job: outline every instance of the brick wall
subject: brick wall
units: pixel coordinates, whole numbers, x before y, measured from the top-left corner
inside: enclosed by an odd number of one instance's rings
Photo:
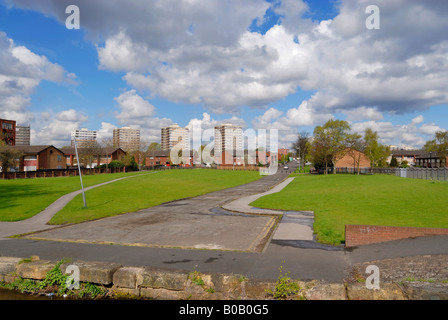
[[[370,159],[364,154],[358,151],[354,150],[346,150],[344,156],[336,161],[335,166],[337,168],[350,167],[354,168],[352,167],[358,166],[356,162],[356,166],[355,163],[354,158],[358,160],[359,162],[359,168],[363,168],[370,167]]]
[[[348,247],[377,243],[388,241],[422,236],[443,235],[448,235],[448,229],[444,228],[426,228],[404,227],[378,226],[362,225],[345,225],[345,246]]]

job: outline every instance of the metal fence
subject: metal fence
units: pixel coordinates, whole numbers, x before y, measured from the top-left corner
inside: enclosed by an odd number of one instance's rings
[[[399,177],[430,180],[448,181],[448,168],[359,168],[359,174],[385,174],[394,175]],[[351,167],[345,167],[343,168],[336,168],[336,173],[354,174],[358,174],[358,169]]]
[[[433,180],[444,181],[448,181],[448,168],[397,168],[395,175],[400,177],[409,178],[420,179]]]

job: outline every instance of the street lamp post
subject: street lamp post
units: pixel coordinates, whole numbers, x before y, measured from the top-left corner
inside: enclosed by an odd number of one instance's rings
[[[77,163],[79,174],[81,186],[83,199],[84,207],[87,207],[86,202],[85,194],[83,186],[82,175],[80,167],[80,162],[78,154],[77,144],[76,142],[76,138],[73,138],[74,142],[76,157],[77,159]]]

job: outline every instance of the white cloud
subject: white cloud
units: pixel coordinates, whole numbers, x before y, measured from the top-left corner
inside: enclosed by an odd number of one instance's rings
[[[78,114],[73,110],[68,110],[60,113],[54,120],[56,122],[42,129],[42,121],[46,121],[50,119],[50,114],[36,114],[30,111],[32,103],[31,96],[39,85],[43,80],[59,83],[74,83],[75,75],[67,73],[62,66],[52,63],[44,56],[37,55],[24,46],[17,46],[4,32],[0,32],[0,118],[4,118],[14,120],[19,124],[28,124],[33,123],[33,137],[32,142],[35,144],[45,144],[54,142],[61,138],[65,139],[65,136],[50,137],[51,133],[64,135],[66,129],[76,126],[65,122],[73,120],[75,124],[86,120],[86,117]]]
[[[352,130],[363,135],[365,129],[370,128],[375,131],[377,131],[381,143],[388,145],[395,145],[401,147],[422,148],[427,139],[420,135],[422,134],[432,136],[435,132],[443,129],[432,123],[428,124],[422,123],[423,119],[419,116],[411,120],[410,124],[401,125],[397,125],[387,121],[368,121],[351,123]]]
[[[346,115],[347,115],[347,121],[351,121],[370,120],[377,120],[375,121],[381,120],[384,118],[381,112],[380,112],[374,108],[360,107],[355,109],[349,110],[343,110],[342,113]]]
[[[413,119],[412,120],[412,124],[419,124],[423,122],[424,120],[424,116],[422,115],[420,115],[418,116]]]
[[[383,114],[389,113],[402,114],[448,103],[446,84],[448,80],[448,19],[448,6],[445,1],[427,0],[424,4],[419,0],[390,0],[381,3],[381,30],[367,30],[365,26],[367,0],[341,0],[338,5],[338,15],[333,19],[317,22],[302,17],[310,9],[304,0],[285,0],[268,3],[262,0],[229,1],[167,0],[144,1],[132,0],[125,6],[118,0],[99,0],[81,2],[82,26],[87,32],[87,37],[96,44],[101,69],[124,72],[124,79],[128,85],[153,97],[158,96],[173,102],[202,104],[215,113],[231,114],[236,118],[244,105],[267,111],[252,122],[253,126],[282,128],[285,133],[282,137],[288,137],[301,126],[310,126],[324,122],[337,112],[345,115],[359,127],[370,124],[378,128],[386,141],[395,140],[401,133],[403,143],[421,144],[418,133],[428,134],[436,129],[436,125],[423,123],[424,119],[418,117],[402,128],[383,120]],[[16,112],[23,112],[29,103],[26,99],[42,79],[58,81],[68,77],[60,67],[22,47],[15,47],[10,39],[0,37],[0,57],[0,97],[25,94]],[[142,126],[150,135],[155,137],[157,128],[172,121],[155,118],[155,107],[131,90],[116,98],[120,111],[116,116],[119,122]],[[65,9],[70,0],[8,0],[12,4],[33,9],[55,16],[61,23],[65,23]],[[313,96],[299,105],[283,111],[268,107],[271,103],[294,93],[298,88],[313,91]],[[260,25],[268,7],[280,16],[281,24],[274,26],[264,34],[249,31],[249,26],[255,21]],[[215,121],[204,117],[203,122]]]
[[[422,126],[417,130],[421,133],[427,135],[429,135],[433,137],[437,131],[444,131],[443,129],[434,123],[427,123],[427,124],[420,125]]]
[[[72,109],[68,109],[57,113],[53,116],[48,117],[46,113],[41,114],[41,118],[36,120],[34,123],[39,125],[32,125],[31,136],[32,144],[39,145],[45,145],[49,144],[57,147],[61,147],[66,145],[70,145],[71,132],[80,128],[83,122],[87,122],[88,117]],[[52,115],[52,112],[48,113]]]
[[[155,113],[155,107],[135,92],[137,91],[133,89],[125,92],[115,99],[118,104],[118,108],[120,109],[120,113],[116,113],[116,117],[121,124],[132,125],[144,125],[148,118],[153,117]]]

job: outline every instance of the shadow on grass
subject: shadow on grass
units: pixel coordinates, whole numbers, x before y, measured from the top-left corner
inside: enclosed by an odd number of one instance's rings
[[[60,193],[56,191],[44,190],[36,186],[30,185],[23,185],[18,186],[14,185],[0,185],[0,221],[9,221],[13,220],[11,216],[12,212],[14,214],[17,208],[21,207],[23,203],[28,203],[33,204],[33,203],[37,206],[42,203],[39,199],[43,196],[47,196],[52,194],[56,194]],[[23,215],[23,211],[17,214],[19,215]],[[44,205],[49,205],[49,203]]]

